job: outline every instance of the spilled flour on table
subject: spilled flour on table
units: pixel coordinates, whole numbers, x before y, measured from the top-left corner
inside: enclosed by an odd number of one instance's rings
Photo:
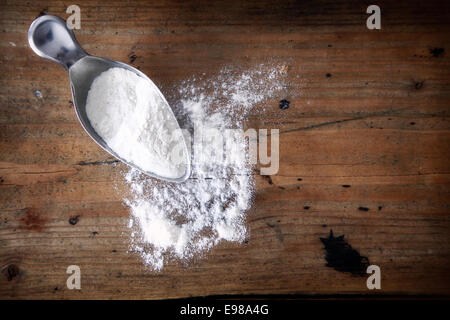
[[[148,177],[133,169],[126,173],[125,178],[130,190],[130,196],[124,200],[131,212],[129,227],[132,231],[131,251],[141,255],[146,265],[154,270],[161,270],[168,261],[175,258],[187,262],[193,258],[200,256],[223,240],[235,242],[244,242],[247,235],[245,215],[251,204],[254,188],[252,176],[252,165],[248,160],[247,139],[242,135],[244,122],[248,113],[254,105],[270,98],[283,89],[283,81],[285,74],[282,66],[269,66],[261,65],[247,72],[238,72],[232,69],[224,69],[213,79],[192,79],[182,82],[177,93],[179,103],[172,106],[181,126],[190,133],[185,135],[188,143],[191,147],[192,163],[192,172],[189,179],[182,183],[169,183]],[[222,138],[213,140],[208,138],[218,135]]]

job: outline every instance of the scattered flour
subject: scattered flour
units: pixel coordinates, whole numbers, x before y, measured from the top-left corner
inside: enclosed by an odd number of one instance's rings
[[[187,164],[183,138],[181,131],[167,104],[154,84],[132,72],[122,68],[110,68],[95,78],[90,88],[87,99],[86,108],[87,115],[94,129],[103,139],[109,147],[125,160],[132,163],[144,171],[168,178],[179,178],[185,175]]]
[[[279,66],[272,67],[263,65],[243,73],[230,69],[222,70],[215,79],[193,79],[182,82],[176,98],[180,103],[174,105],[175,113],[180,121],[191,135],[192,172],[189,179],[182,183],[170,183],[150,178],[133,169],[127,172],[125,177],[130,189],[130,195],[125,200],[131,211],[129,226],[132,231],[131,251],[139,253],[148,267],[154,270],[161,270],[172,257],[187,261],[202,254],[223,240],[243,243],[247,236],[245,213],[250,208],[254,187],[252,176],[252,167],[249,163],[247,153],[247,143],[240,130],[228,130],[243,128],[246,116],[255,104],[270,98],[282,89],[284,74]],[[225,152],[219,156],[215,153],[219,148],[207,138],[221,132]],[[205,133],[201,139],[196,138],[199,132]]]

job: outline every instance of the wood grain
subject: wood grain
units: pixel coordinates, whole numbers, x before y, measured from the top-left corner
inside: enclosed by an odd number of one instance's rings
[[[128,211],[121,201],[127,190],[121,175],[125,168],[93,143],[78,123],[72,104],[66,72],[58,65],[37,57],[27,45],[27,30],[32,20],[42,12],[67,17],[65,10],[69,3],[58,1],[1,1],[0,9],[0,298],[141,298],[152,299],[225,294],[374,294],[366,288],[366,277],[357,277],[326,267],[325,252],[319,237],[326,237],[331,229],[382,270],[382,289],[375,294],[450,294],[450,160],[449,102],[450,94],[450,7],[447,1],[376,1],[382,11],[382,30],[367,30],[366,25],[368,1],[208,1],[102,2],[81,0],[82,26],[75,36],[89,53],[126,62],[135,54],[133,65],[152,77],[172,103],[176,101],[175,88],[184,80],[204,73],[211,78],[227,65],[245,69],[262,63],[287,65],[287,76],[281,93],[257,105],[248,118],[248,126],[259,128],[280,128],[280,171],[269,179],[255,174],[257,191],[252,209],[248,213],[249,240],[244,244],[222,244],[188,266],[172,262],[160,274],[146,270],[139,256],[128,252],[130,231],[127,227]],[[66,268],[72,264],[80,265],[82,272],[82,290],[66,289]],[[277,104],[282,98],[291,101],[289,110],[280,110]],[[42,99],[34,95],[35,89],[42,91]],[[75,226],[68,221],[72,218],[79,219]]]

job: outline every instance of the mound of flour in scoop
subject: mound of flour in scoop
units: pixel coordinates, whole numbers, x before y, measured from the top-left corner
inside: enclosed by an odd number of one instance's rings
[[[87,115],[93,128],[103,139],[109,147],[125,160],[134,164],[146,172],[150,172],[166,178],[179,178],[185,175],[186,167],[183,136],[176,121],[171,113],[167,104],[154,84],[130,71],[122,68],[110,68],[95,78],[88,93],[86,108]]]
[[[192,172],[191,177],[184,183],[169,183],[149,178],[135,170],[130,170],[125,176],[131,195],[124,200],[130,208],[131,214],[129,225],[132,231],[130,251],[139,253],[148,267],[154,270],[161,270],[172,257],[186,262],[199,257],[221,241],[244,242],[247,236],[245,213],[250,208],[254,187],[252,176],[252,164],[248,161],[246,140],[241,133],[247,112],[256,104],[273,97],[285,86],[285,74],[283,66],[270,66],[260,65],[247,72],[241,72],[231,69],[222,70],[214,79],[192,79],[181,82],[180,88],[173,96],[181,102],[173,108],[178,119],[191,134]],[[210,137],[218,132],[222,134],[224,157],[218,157],[214,150],[221,148],[220,144],[212,144]],[[196,134],[202,131],[206,133],[196,142]]]

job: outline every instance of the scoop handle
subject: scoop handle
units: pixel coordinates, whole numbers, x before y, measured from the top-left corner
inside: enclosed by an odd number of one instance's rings
[[[81,47],[76,40],[72,30],[68,28],[65,21],[57,16],[49,15],[43,15],[33,21],[28,31],[28,39],[30,46],[37,55],[59,63],[67,70],[76,62],[87,54]]]

